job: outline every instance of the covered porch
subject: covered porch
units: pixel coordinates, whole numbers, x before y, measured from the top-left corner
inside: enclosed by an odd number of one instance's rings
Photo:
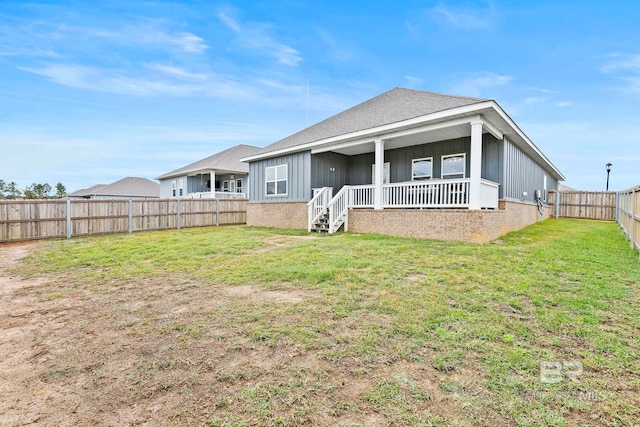
[[[248,197],[244,190],[247,174],[240,174],[229,171],[212,170],[208,171],[201,171],[187,176],[187,198],[196,198],[243,199]]]
[[[464,209],[468,210],[497,209],[500,195],[498,153],[503,134],[482,116],[473,116],[397,131],[368,140],[341,141],[312,150],[313,195],[308,205],[308,230],[319,229],[333,233],[343,225],[348,231],[348,218],[350,209]],[[331,173],[337,173],[341,166],[348,171],[342,181],[331,179]],[[324,160],[336,157],[337,167]],[[369,184],[355,183],[365,179],[369,170]]]

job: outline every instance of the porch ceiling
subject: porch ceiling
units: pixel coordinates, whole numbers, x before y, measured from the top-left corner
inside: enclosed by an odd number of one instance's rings
[[[458,125],[434,130],[418,132],[389,139],[385,139],[385,150],[393,149],[422,144],[471,136],[471,127],[467,124]],[[355,145],[339,147],[330,150],[338,153],[351,156],[375,151],[375,146],[373,142],[368,142]]]

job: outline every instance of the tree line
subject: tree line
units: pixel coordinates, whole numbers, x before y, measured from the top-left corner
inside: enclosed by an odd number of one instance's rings
[[[60,198],[67,197],[66,187],[60,182],[53,187],[47,183],[42,184],[38,183],[34,183],[20,190],[15,182],[6,182],[0,179],[0,199],[18,199],[22,198],[27,199],[37,199]]]

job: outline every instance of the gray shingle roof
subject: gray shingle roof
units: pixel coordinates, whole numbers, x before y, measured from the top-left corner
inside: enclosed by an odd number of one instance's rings
[[[82,197],[95,194],[95,192],[102,188],[106,186],[105,184],[98,184],[91,187],[85,189],[81,189],[71,193],[67,195],[69,196],[76,197]]]
[[[257,147],[241,144],[218,153],[155,178],[160,180],[183,175],[195,172],[209,170],[217,170],[240,173],[248,173],[249,169],[248,164],[240,161],[240,159],[258,153],[261,149]]]
[[[256,154],[264,154],[274,151],[285,149],[328,138],[390,124],[450,109],[490,101],[485,99],[448,95],[431,92],[401,88],[395,88],[355,106],[283,139],[266,147]]]
[[[108,196],[129,197],[154,197],[156,198],[160,196],[160,185],[157,183],[145,178],[131,177],[127,177],[107,185],[98,185],[69,194],[72,197]]]

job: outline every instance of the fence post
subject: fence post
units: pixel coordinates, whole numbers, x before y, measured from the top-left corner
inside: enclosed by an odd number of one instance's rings
[[[72,230],[71,225],[71,200],[67,198],[66,203],[66,235],[67,239],[70,239]]]
[[[133,230],[133,220],[132,203],[132,199],[129,199],[128,202],[128,233],[131,234]]]
[[[215,199],[216,203],[216,226],[219,226],[219,199],[217,198]]]
[[[177,200],[177,229],[180,229],[181,227],[181,200],[179,197]]]
[[[631,202],[632,200],[631,209],[631,231],[630,235],[631,247],[633,249],[635,249],[635,237],[636,215],[636,196],[637,190],[635,187],[632,191],[632,195]]]

